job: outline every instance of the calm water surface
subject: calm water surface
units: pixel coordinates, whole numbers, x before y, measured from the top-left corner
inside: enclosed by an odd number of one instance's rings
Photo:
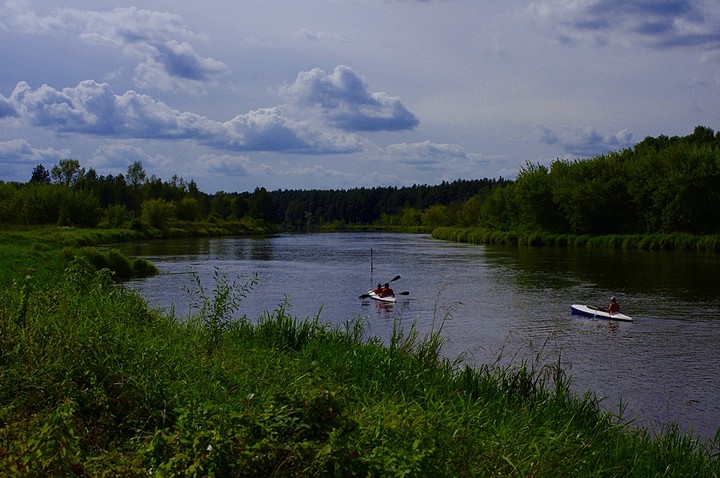
[[[717,255],[682,253],[621,252],[466,245],[437,241],[425,235],[369,234],[288,234],[270,238],[234,238],[160,241],[121,246],[129,254],[147,257],[161,269],[160,275],[128,284],[147,298],[152,305],[175,310],[178,316],[187,316],[192,307],[191,292],[197,290],[196,279],[210,292],[216,270],[241,284],[256,274],[258,281],[250,295],[243,300],[240,314],[253,318],[284,305],[294,317],[313,317],[320,314],[320,320],[339,323],[354,317],[366,317],[370,333],[387,339],[394,320],[410,326],[414,321],[425,332],[442,324],[447,341],[444,353],[453,358],[464,352],[471,363],[540,358],[540,364],[553,363],[559,356],[572,377],[575,391],[581,393],[589,389],[604,397],[604,407],[617,412],[620,401],[626,406],[624,417],[658,430],[671,421],[703,437],[712,437],[720,424],[720,260]],[[634,323],[616,323],[570,316],[570,304],[607,305],[612,294],[619,298],[623,312],[634,317]],[[358,298],[378,282],[386,282],[398,274],[402,278],[392,284],[396,292],[409,291],[393,307]]]

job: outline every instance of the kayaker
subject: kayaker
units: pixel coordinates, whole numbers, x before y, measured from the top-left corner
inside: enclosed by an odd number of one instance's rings
[[[380,297],[394,297],[394,291],[390,288],[389,283],[385,283],[380,293]]]
[[[616,299],[617,298],[613,296],[610,300],[611,300],[610,305],[605,309],[608,313],[613,314],[618,313],[620,310],[620,306]]]
[[[381,283],[378,283],[377,286],[372,292],[379,296],[382,292],[382,290],[383,288]]]

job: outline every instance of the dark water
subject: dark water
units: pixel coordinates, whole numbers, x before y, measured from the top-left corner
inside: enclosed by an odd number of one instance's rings
[[[422,331],[441,326],[447,342],[444,352],[452,358],[464,352],[471,363],[528,359],[541,364],[554,363],[559,356],[572,377],[575,390],[581,393],[589,389],[604,397],[604,407],[617,412],[620,401],[626,406],[623,416],[657,431],[672,421],[702,437],[713,437],[720,423],[720,258],[716,255],[685,253],[625,252],[475,246],[436,241],[425,235],[370,234],[288,234],[270,238],[207,239],[155,242],[122,246],[128,254],[147,256],[161,269],[162,275],[129,284],[156,306],[174,307],[178,316],[187,316],[192,304],[190,291],[197,290],[196,277],[211,292],[216,270],[241,284],[256,274],[259,281],[239,312],[253,318],[284,305],[294,317],[315,317],[319,312],[321,320],[340,323],[355,317],[366,317],[370,333],[387,339],[396,320],[407,326],[415,322]],[[570,304],[607,305],[612,294],[618,297],[624,313],[633,317],[634,323],[617,323],[570,316]],[[410,292],[390,307],[357,297],[378,282],[386,282],[398,274],[402,278],[392,284],[396,292]]]

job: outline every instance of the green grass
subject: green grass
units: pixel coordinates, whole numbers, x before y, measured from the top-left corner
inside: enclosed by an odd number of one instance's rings
[[[316,317],[300,319],[289,316],[283,306],[257,319],[242,316],[242,299],[255,287],[254,280],[237,283],[218,270],[211,291],[198,285],[190,318],[150,309],[142,298],[115,284],[107,270],[97,270],[82,253],[65,263],[61,243],[43,253],[56,258],[29,277],[19,274],[0,291],[0,476],[515,476],[519,477],[718,476],[717,442],[706,444],[671,427],[660,436],[624,425],[619,418],[601,410],[596,397],[574,395],[560,361],[547,363],[540,353],[531,360],[502,367],[492,363],[475,367],[443,358],[441,328],[424,336],[415,328],[395,328],[388,344],[368,334],[362,320],[352,320],[334,327]],[[14,258],[20,260],[23,252],[35,258],[34,247],[5,243],[1,247],[15,247]]]
[[[670,251],[720,252],[720,236],[713,235],[707,236],[698,236],[680,233],[656,234],[633,234],[627,235],[613,234],[598,236],[563,234],[527,231],[501,231],[492,229],[478,228],[443,227],[432,230],[432,237],[437,239],[476,244],[492,244],[534,246],[567,247],[573,247],[595,249]]]

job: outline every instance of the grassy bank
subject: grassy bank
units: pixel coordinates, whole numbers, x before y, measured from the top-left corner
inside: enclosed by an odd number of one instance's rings
[[[442,227],[433,230],[432,237],[437,239],[476,244],[492,244],[586,248],[628,250],[679,251],[720,252],[720,236],[699,236],[679,233],[636,235],[621,235],[617,234],[598,236],[545,233],[541,232],[513,231],[502,231],[490,229],[478,228]]]
[[[236,283],[218,271],[213,290],[197,290],[193,317],[180,318],[148,308],[143,299],[114,284],[106,271],[96,271],[82,255],[66,263],[62,245],[47,245],[34,275],[19,273],[0,290],[0,475],[9,476],[563,476],[719,476],[720,464],[711,444],[703,444],[671,427],[660,436],[623,426],[617,418],[601,410],[595,396],[574,396],[560,363],[546,363],[543,357],[509,367],[483,366],[473,368],[442,358],[442,338],[436,334],[421,337],[416,330],[395,330],[389,345],[367,335],[362,321],[350,321],[336,328],[313,318],[300,320],[279,309],[261,318],[242,317],[242,298],[252,290],[253,283]],[[38,252],[34,243],[15,238],[0,245],[15,248],[14,258],[30,264]]]

